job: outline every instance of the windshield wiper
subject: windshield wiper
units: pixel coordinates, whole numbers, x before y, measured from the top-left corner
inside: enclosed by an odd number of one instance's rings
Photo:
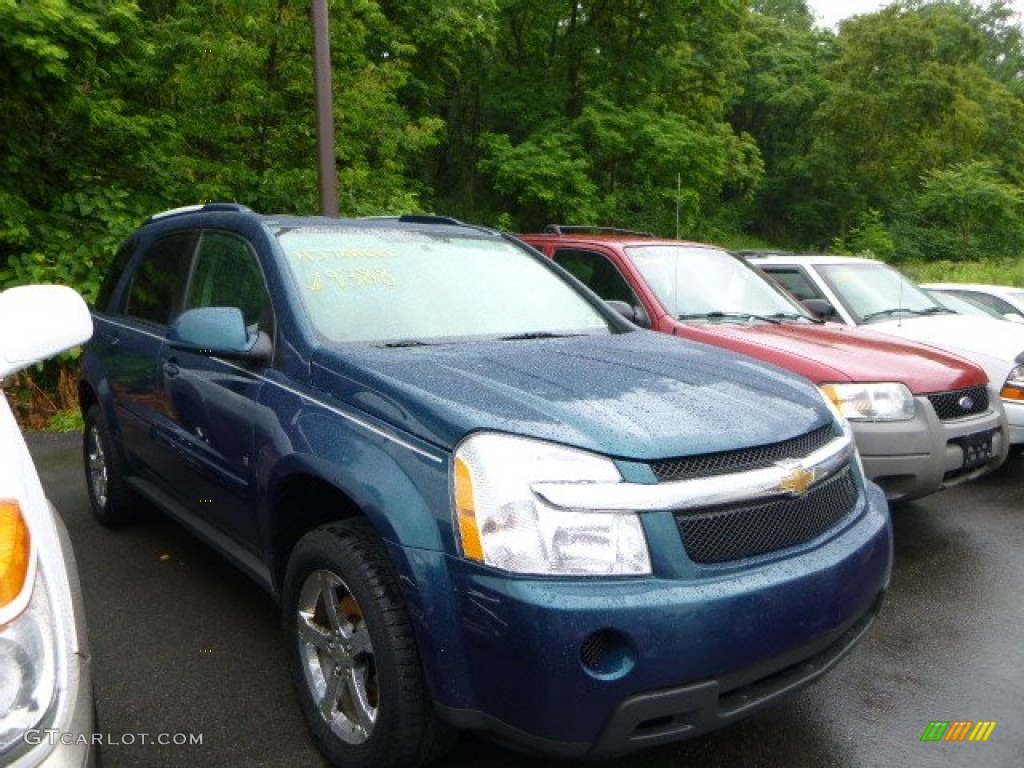
[[[924,309],[916,309],[905,307],[888,309],[867,314],[862,318],[865,322],[877,317],[888,316],[893,316],[897,314],[904,313],[919,316],[931,315],[936,314],[954,313],[948,309],[936,306]]]
[[[888,317],[903,313],[914,314],[913,310],[903,307],[898,307],[869,313],[863,316],[863,320],[866,321],[879,317]]]
[[[429,346],[429,343],[416,339],[406,339],[402,340],[399,340],[383,343],[379,346],[383,348],[401,348],[414,347]]]
[[[790,320],[795,321],[805,321],[819,323],[824,322],[796,312],[790,313],[779,312],[771,315],[772,318],[776,318],[782,321]]]
[[[564,338],[583,335],[576,333],[558,333],[542,331],[536,332],[528,332],[500,337],[501,341],[510,341],[540,339],[545,339]]]
[[[677,315],[677,319],[682,320],[707,319],[711,320],[724,319],[737,319],[745,321],[754,320],[759,320],[775,324],[782,324],[782,317],[790,317],[785,315],[779,314],[771,316],[767,316],[743,312],[728,312],[715,311],[704,313],[697,313]]]

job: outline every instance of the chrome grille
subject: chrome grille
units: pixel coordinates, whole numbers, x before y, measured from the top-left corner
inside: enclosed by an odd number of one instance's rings
[[[931,403],[938,417],[942,421],[953,420],[986,412],[989,408],[989,395],[986,386],[928,395],[928,399]]]
[[[802,458],[822,447],[836,436],[831,424],[808,433],[779,443],[745,449],[655,461],[649,465],[660,483],[746,471],[766,467],[787,459]]]
[[[687,554],[695,563],[704,564],[720,563],[769,553],[807,542],[831,529],[853,512],[858,498],[858,489],[849,465],[841,472],[796,498],[774,499],[750,505],[703,509],[693,512],[677,513],[675,517]]]

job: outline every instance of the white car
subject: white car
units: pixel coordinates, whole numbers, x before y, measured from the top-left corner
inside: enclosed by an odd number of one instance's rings
[[[928,288],[922,285],[921,288],[933,299],[941,305],[959,314],[975,315],[992,318],[999,320],[1010,320],[989,307],[949,293]],[[1024,322],[1023,317],[1020,322]]]
[[[993,311],[1003,318],[1015,322],[1024,323],[1024,288],[998,285],[959,283],[930,283],[920,285],[930,291],[952,296],[965,300]]]
[[[0,765],[16,768],[80,768],[95,764],[93,695],[80,585],[67,530],[43,492],[36,469],[5,396],[0,396]],[[13,288],[0,293],[0,379],[87,340],[92,334],[92,320],[83,299],[69,287],[36,285]]]
[[[942,306],[900,272],[881,262],[865,258],[808,254],[749,255],[747,260],[769,274],[813,311],[834,321],[852,325],[865,325],[875,330],[932,345],[969,359],[984,368],[989,377],[991,394],[1002,399],[1008,421],[1010,445],[1024,445],[1024,325],[978,316],[958,314]]]

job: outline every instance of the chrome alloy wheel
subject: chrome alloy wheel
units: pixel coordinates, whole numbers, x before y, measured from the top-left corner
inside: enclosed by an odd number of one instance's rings
[[[298,602],[296,619],[300,658],[306,684],[321,717],[338,738],[349,744],[361,744],[369,738],[378,714],[378,686],[373,646],[360,606],[343,580],[331,571],[318,570],[309,574],[303,583]]]
[[[87,469],[89,476],[89,485],[94,501],[101,509],[107,506],[108,473],[107,462],[98,427],[94,424],[89,428],[87,450]]]

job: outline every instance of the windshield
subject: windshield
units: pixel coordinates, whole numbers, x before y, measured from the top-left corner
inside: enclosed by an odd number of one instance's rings
[[[287,230],[278,235],[307,312],[317,332],[329,341],[416,344],[434,339],[477,336],[527,337],[609,332],[607,322],[591,304],[529,252],[505,240],[369,226],[365,228],[312,227]]]
[[[679,319],[693,319],[718,316],[735,316],[772,319],[787,318],[809,320],[801,307],[784,294],[771,282],[739,259],[720,249],[688,245],[628,246],[627,253],[661,303],[670,314]]]
[[[968,298],[940,291],[924,289],[928,295],[941,305],[959,314],[970,314],[1000,319],[1005,319],[998,312]]]
[[[899,271],[880,263],[859,263],[825,264],[818,267],[827,283],[860,321],[882,320],[901,314],[931,314],[950,311],[940,305]]]

